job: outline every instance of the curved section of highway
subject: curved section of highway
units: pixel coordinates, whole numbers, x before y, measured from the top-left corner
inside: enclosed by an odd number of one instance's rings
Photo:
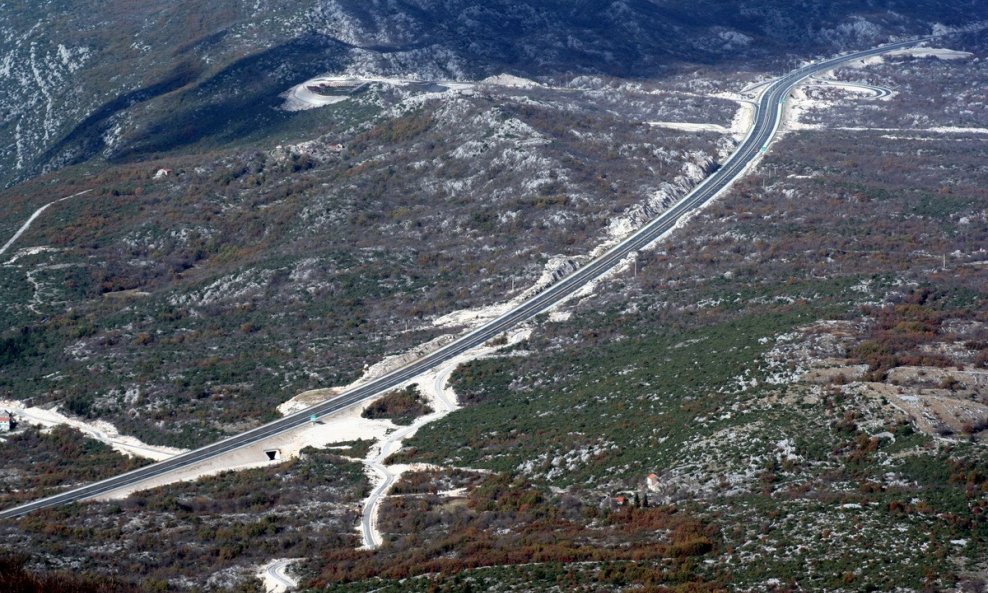
[[[310,417],[330,414],[357,404],[395,387],[452,358],[477,346],[562,301],[621,262],[626,256],[645,247],[673,228],[683,217],[704,205],[744,174],[745,170],[768,146],[781,124],[785,99],[794,87],[809,77],[847,62],[905,48],[928,39],[924,38],[847,54],[808,65],[776,80],[766,87],[758,101],[755,120],[746,138],[722,166],[677,204],[610,250],[507,313],[438,350],[384,376],[342,394],[331,400],[224,440],[121,475],[0,512],[0,519],[18,517],[37,510],[87,499],[167,473],[255,443],[310,422]]]

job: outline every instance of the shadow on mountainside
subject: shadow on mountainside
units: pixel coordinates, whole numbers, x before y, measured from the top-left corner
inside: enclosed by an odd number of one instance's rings
[[[888,0],[866,10],[850,0],[806,1],[800,8],[781,0],[767,0],[742,6],[727,0],[699,0],[691,4],[645,0],[541,0],[494,0],[480,5],[473,0],[452,0],[418,7],[402,3],[397,15],[377,0],[336,0],[337,8],[351,20],[342,23],[337,12],[314,13],[309,33],[262,52],[241,58],[209,77],[184,54],[193,48],[220,45],[228,35],[226,29],[178,49],[174,54],[183,60],[164,80],[145,88],[122,94],[90,115],[36,161],[30,175],[49,169],[84,162],[101,155],[113,162],[127,161],[197,145],[216,146],[269,137],[299,115],[278,110],[279,95],[295,84],[325,72],[340,71],[357,60],[364,68],[388,74],[478,79],[505,72],[528,77],[598,75],[635,79],[657,79],[701,67],[728,70],[759,68],[769,72],[790,65],[794,56],[806,57],[884,42],[891,35],[926,33],[931,21],[952,22],[978,18],[976,7],[944,6],[932,0]]]
[[[38,159],[31,174],[38,174],[47,167],[79,164],[104,153],[111,161],[133,160],[149,154],[174,150],[208,139],[221,143],[235,142],[291,118],[292,114],[275,110],[280,101],[277,96],[286,88],[331,69],[339,68],[346,45],[326,37],[313,35],[297,39],[272,49],[241,59],[199,84],[194,84],[202,75],[202,69],[187,62],[181,63],[162,81],[141,89],[122,94],[99,108]],[[122,122],[125,127],[121,132],[122,144],[118,147],[108,145],[106,139],[114,127]],[[137,120],[130,128],[120,120],[123,115],[135,115]]]

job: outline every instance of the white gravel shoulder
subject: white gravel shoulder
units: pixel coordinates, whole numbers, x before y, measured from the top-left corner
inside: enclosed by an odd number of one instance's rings
[[[17,420],[24,423],[49,429],[59,425],[65,425],[76,429],[88,436],[111,446],[114,450],[129,456],[140,457],[160,461],[184,452],[186,450],[169,447],[151,445],[144,443],[135,437],[121,434],[115,426],[105,421],[87,421],[67,416],[56,409],[49,409],[25,406],[22,402],[11,400],[0,400],[0,408],[13,412]]]

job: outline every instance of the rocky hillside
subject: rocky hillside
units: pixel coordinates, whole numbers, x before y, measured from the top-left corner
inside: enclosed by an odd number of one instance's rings
[[[457,334],[497,305],[540,289],[661,212],[716,168],[742,137],[751,112],[741,93],[798,59],[985,19],[984,2],[842,1],[365,0],[105,2],[0,3],[0,315],[0,407],[16,400],[157,445],[191,448],[257,426],[299,392],[340,386]],[[258,568],[289,557],[305,591],[692,591],[984,591],[988,581],[988,112],[988,34],[972,30],[923,48],[850,65],[792,94],[790,121],[759,163],[705,209],[571,301],[527,322],[525,337],[496,337],[500,352],[463,364],[447,376],[462,407],[425,425],[384,463],[408,469],[380,505],[381,549],[356,549],[358,527],[371,484],[365,471],[381,443],[367,434],[256,469],[157,488],[121,500],[65,506],[0,524],[0,564],[29,579],[66,570],[145,591],[259,591]],[[22,428],[0,440],[10,461],[0,484],[5,506],[143,464],[70,430]],[[405,421],[426,408],[407,392],[370,413]],[[296,94],[299,88],[330,104],[312,110]],[[328,71],[326,88],[299,84]]]
[[[954,25],[986,17],[982,3],[910,2],[887,0],[862,8],[858,2],[749,2],[740,7],[733,2],[708,0],[692,3],[633,0],[532,1],[420,0],[415,2],[346,0],[258,1],[217,0],[205,8],[198,2],[134,3],[116,0],[107,2],[48,2],[0,9],[0,183],[9,184],[58,167],[95,158],[115,160],[138,158],[193,145],[239,143],[281,131],[291,116],[275,110],[278,95],[291,86],[325,71],[370,71],[426,78],[481,78],[504,71],[531,76],[548,76],[578,72],[638,77],[664,75],[677,67],[697,63],[737,65],[755,59],[784,62],[787,58],[879,42],[891,36],[929,33],[936,22]]]
[[[350,383],[366,365],[452,330],[443,315],[516,297],[546,274],[570,266],[596,245],[654,216],[698,181],[735,142],[719,132],[687,133],[642,125],[648,121],[694,121],[729,128],[737,107],[730,101],[687,94],[685,80],[662,87],[584,79],[582,87],[520,89],[496,84],[477,85],[459,92],[421,93],[396,86],[379,86],[338,105],[302,112],[299,117],[321,133],[314,139],[284,145],[229,149],[116,166],[87,178],[79,167],[24,183],[0,195],[12,213],[0,226],[6,238],[37,208],[55,197],[93,190],[56,205],[37,220],[0,264],[0,351],[6,372],[0,379],[0,398],[36,398],[83,416],[107,418],[131,434],[185,448],[271,417],[277,405],[302,390]]]

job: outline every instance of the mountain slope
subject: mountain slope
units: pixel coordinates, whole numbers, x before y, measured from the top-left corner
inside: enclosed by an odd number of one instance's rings
[[[928,33],[934,23],[959,24],[985,17],[988,11],[978,2],[956,3],[884,1],[863,8],[856,2],[760,2],[743,4],[712,0],[688,3],[639,0],[563,2],[449,0],[387,1],[325,0],[294,3],[283,0],[249,3],[221,0],[204,7],[198,2],[136,3],[119,0],[107,2],[53,2],[0,8],[0,85],[5,91],[0,102],[0,183],[8,184],[48,170],[98,157],[112,159],[132,158],[210,140],[214,143],[241,142],[246,130],[275,132],[288,116],[274,111],[278,94],[309,77],[328,71],[370,71],[428,78],[480,78],[505,71],[536,77],[582,72],[637,77],[662,75],[681,64],[699,63],[732,65],[751,58],[776,59],[782,54],[806,55],[877,42],[890,35]]]

